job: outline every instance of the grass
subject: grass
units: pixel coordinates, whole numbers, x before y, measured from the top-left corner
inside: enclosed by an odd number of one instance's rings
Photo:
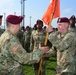
[[[50,57],[47,61],[46,71],[46,75],[55,75],[56,73],[56,69],[55,71],[56,65],[56,57],[54,56],[52,57]],[[34,75],[34,70],[32,65],[23,65],[24,69],[25,75]]]

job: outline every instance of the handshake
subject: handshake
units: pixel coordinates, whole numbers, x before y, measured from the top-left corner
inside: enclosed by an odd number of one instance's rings
[[[44,54],[48,52],[50,48],[47,46],[41,46],[41,44],[39,44],[39,48],[42,52],[43,51]]]
[[[48,52],[50,49],[51,47],[52,49],[52,44],[48,39],[47,44],[48,45],[45,45],[39,44],[39,49],[44,52],[44,54]]]

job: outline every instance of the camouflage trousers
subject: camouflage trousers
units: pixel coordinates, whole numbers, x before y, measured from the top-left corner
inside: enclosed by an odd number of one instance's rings
[[[42,67],[40,73],[40,75],[46,75],[46,70],[45,72],[46,68],[46,61],[48,60],[44,59],[43,58]],[[34,65],[34,69],[35,75],[38,75],[38,73],[40,62],[39,63],[35,63]]]

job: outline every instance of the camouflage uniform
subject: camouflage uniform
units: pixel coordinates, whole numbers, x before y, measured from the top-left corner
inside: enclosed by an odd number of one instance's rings
[[[73,27],[73,29],[70,25],[69,27],[69,30],[75,32],[76,32],[76,27]]]
[[[39,48],[39,44],[43,45],[45,40],[46,34],[44,30],[43,30],[39,32],[38,30],[33,30],[35,31],[32,31],[30,43],[30,49],[34,51],[35,51]],[[42,66],[41,73],[40,75],[45,75],[46,64],[46,60],[43,60]],[[41,63],[36,63],[38,64],[34,64],[35,75],[38,75],[39,64]]]
[[[37,51],[30,53],[28,53],[24,50],[16,36],[16,35],[13,34],[8,30],[4,32],[0,38],[0,75],[24,75],[22,65],[20,64],[30,64],[34,63],[39,62],[40,58],[42,57],[43,53],[42,51],[38,49]]]
[[[63,35],[58,32],[51,33],[49,36],[49,40],[53,45],[54,46],[56,47],[57,51],[57,75],[74,75],[75,71],[75,64],[74,66],[75,62],[74,59],[75,61],[74,55],[75,57],[76,42],[76,34],[75,33],[71,31],[68,31],[64,34]]]
[[[2,23],[2,17],[4,16],[0,15],[0,27]],[[0,37],[1,35],[4,31],[4,30],[0,28]]]
[[[3,31],[0,27],[0,37],[4,31],[4,29]]]
[[[17,36],[23,48],[24,48],[24,36],[23,38],[24,31],[22,31],[21,28],[17,34]]]
[[[76,35],[76,28],[69,27],[69,30],[75,33]],[[76,48],[75,51],[75,57],[74,55],[75,61],[75,75],[76,75]]]
[[[24,39],[24,45],[26,51],[27,49],[27,52],[30,52],[30,38],[31,34],[30,29],[29,31],[25,31],[23,35]]]

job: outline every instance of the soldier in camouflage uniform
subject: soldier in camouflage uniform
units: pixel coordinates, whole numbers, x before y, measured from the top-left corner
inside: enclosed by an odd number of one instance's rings
[[[41,20],[37,20],[37,24],[36,22],[37,26],[37,30],[34,30],[31,35],[30,45],[30,49],[32,49],[34,51],[38,49],[39,48],[39,44],[44,45],[45,37],[46,37],[46,33],[43,29],[42,26],[43,28],[43,22]],[[43,60],[42,67],[40,75],[46,75],[45,71],[46,67],[46,60]],[[35,75],[38,75],[39,65],[41,63],[37,63],[33,65],[35,66],[34,67]]]
[[[69,20],[70,21],[70,25],[69,29],[72,31],[76,32],[76,28],[75,23],[76,23],[76,19],[74,15],[72,15]]]
[[[76,19],[74,15],[72,15],[69,20],[70,21],[70,25],[69,30],[75,32],[76,34],[76,29],[75,22],[76,24]],[[76,75],[76,50],[75,53],[75,57],[74,55],[75,61],[75,75]]]
[[[46,47],[39,47],[41,48],[36,51],[31,53],[27,53],[23,48],[20,43],[16,35],[18,32],[20,28],[20,22],[22,21],[23,17],[21,16],[12,15],[8,15],[6,19],[6,22],[7,30],[1,35],[0,40],[0,75],[24,75],[23,69],[21,64],[30,64],[34,63],[39,62],[40,58],[42,57],[43,53],[46,53],[49,48],[48,47],[44,48]]]
[[[4,16],[0,15],[0,27],[2,24],[2,17]],[[0,37],[1,35],[4,31],[0,28]]]
[[[26,51],[27,49],[27,52],[30,52],[30,42],[31,30],[29,26],[27,26],[25,31],[23,35],[24,39],[24,45]]]
[[[74,15],[72,15],[69,20],[70,22],[70,26],[71,28],[75,28],[76,19]]]
[[[19,33],[18,31],[17,36],[23,48],[25,48],[24,45],[24,38],[23,33],[24,35],[25,27],[23,26],[19,29]]]
[[[53,47],[56,47],[57,51],[57,75],[76,75],[74,74],[75,72],[75,63],[74,59],[75,61],[74,55],[75,57],[76,43],[76,33],[75,33],[72,31],[67,30],[69,29],[69,19],[65,17],[61,17],[63,18],[59,18],[58,21],[58,31],[56,32],[52,32],[49,36],[49,38],[48,38],[53,45]],[[51,51],[51,55],[54,51],[54,50],[49,50]]]

